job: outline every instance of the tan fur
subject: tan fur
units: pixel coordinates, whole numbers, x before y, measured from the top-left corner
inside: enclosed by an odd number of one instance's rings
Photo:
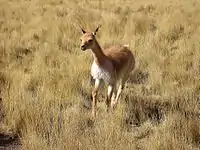
[[[135,63],[134,57],[132,53],[127,47],[118,45],[117,46],[113,46],[109,48],[103,50],[104,53],[112,62],[116,71],[117,75],[120,75],[120,73],[127,64],[130,67],[134,67]]]
[[[112,46],[103,50],[101,48],[95,37],[97,30],[98,32],[99,26],[93,33],[87,32],[81,28],[83,35],[81,38],[81,48],[82,50],[91,49],[93,55],[94,61],[91,69],[91,73],[92,75],[95,79],[95,86],[92,93],[92,116],[95,117],[96,115],[97,94],[99,87],[101,79],[103,79],[108,85],[108,91],[106,101],[107,109],[108,111],[110,107],[115,108],[118,102],[118,100],[124,87],[124,85],[135,66],[135,60],[133,55],[128,45],[123,45],[125,46],[118,45]],[[117,82],[120,82],[118,89],[119,90],[116,90],[116,86]],[[112,97],[112,101],[111,103],[111,99]]]

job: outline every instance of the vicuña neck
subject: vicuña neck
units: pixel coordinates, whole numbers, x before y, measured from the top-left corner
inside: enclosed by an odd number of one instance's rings
[[[94,60],[98,65],[102,65],[105,61],[107,58],[103,52],[100,46],[96,40],[95,43],[96,41],[95,46],[96,47],[92,48],[92,49]]]

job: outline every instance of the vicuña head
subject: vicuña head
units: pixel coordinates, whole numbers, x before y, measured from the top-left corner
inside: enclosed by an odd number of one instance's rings
[[[91,49],[95,48],[96,40],[95,36],[100,27],[99,25],[94,32],[87,32],[83,29],[81,27],[81,30],[83,34],[84,35],[80,38],[81,42],[81,50],[85,51],[87,49]]]
[[[96,39],[95,36],[100,27],[99,25],[94,32],[88,32],[81,28],[81,30],[83,34],[81,37],[81,50],[86,51],[84,50],[91,49],[92,51],[94,60],[91,69],[91,74],[92,76],[95,80],[95,86],[92,92],[92,116],[95,118],[96,114],[97,94],[99,89],[100,84],[102,80],[108,85],[107,98],[106,97],[107,112],[110,108],[116,108],[119,98],[126,82],[131,72],[135,67],[135,59],[131,51],[132,50],[129,50],[128,46],[115,45],[106,49],[102,49]],[[116,86],[119,81],[119,87],[117,88]]]

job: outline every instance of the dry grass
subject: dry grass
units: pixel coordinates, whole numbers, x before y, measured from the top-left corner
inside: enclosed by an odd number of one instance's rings
[[[165,0],[136,0],[132,1],[108,0],[95,1],[91,0],[45,0],[41,1],[35,0],[0,0],[0,95],[3,101],[4,118],[0,131],[5,132],[11,132],[20,136],[23,149],[36,150],[63,149],[139,149],[156,150],[165,149],[169,150],[200,149],[200,78],[200,2],[196,0]],[[92,59],[89,52],[82,52],[79,47],[79,38],[81,33],[78,28],[79,24],[89,30],[95,29],[96,25],[103,24],[97,36],[101,45],[114,44],[114,43],[129,44],[136,56],[137,68],[127,84],[128,87],[121,99],[121,104],[114,114],[106,114],[105,109],[104,95],[99,99],[97,120],[93,123],[89,119],[90,111],[82,105],[90,98],[91,85],[89,80],[90,74],[90,66]]]

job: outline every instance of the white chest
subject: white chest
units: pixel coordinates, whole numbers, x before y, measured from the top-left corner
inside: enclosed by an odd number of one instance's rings
[[[111,63],[109,62],[105,62],[104,66],[106,67],[101,67],[98,65],[97,65],[95,61],[94,61],[91,68],[91,75],[92,75],[94,79],[101,79],[105,81],[103,82],[109,83],[113,83],[114,79],[112,75],[114,73],[112,73],[113,71],[113,67]]]

